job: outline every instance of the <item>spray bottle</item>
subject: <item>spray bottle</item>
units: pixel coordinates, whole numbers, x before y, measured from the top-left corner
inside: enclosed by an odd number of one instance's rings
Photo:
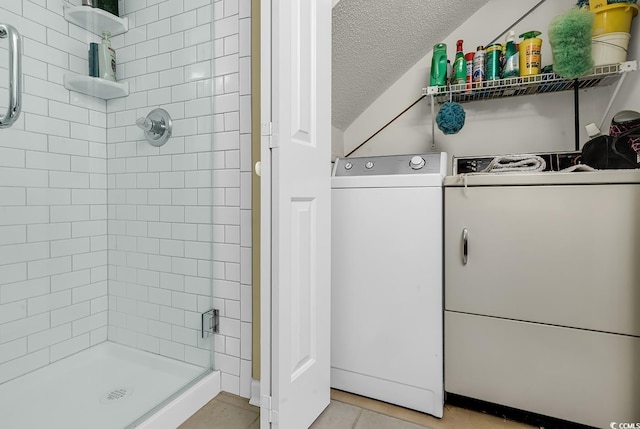
[[[463,40],[457,40],[456,57],[453,66],[453,70],[452,85],[460,84],[464,84],[466,82],[467,72],[466,60],[464,55],[463,48]]]
[[[520,67],[520,76],[529,76],[539,74],[541,66],[541,53],[542,39],[538,38],[541,33],[535,30],[533,31],[526,32],[518,36],[524,39],[519,45]]]
[[[502,77],[505,78],[516,77],[520,75],[519,64],[519,53],[516,48],[515,39],[515,32],[510,30],[506,38],[506,47],[504,56],[505,60]]]

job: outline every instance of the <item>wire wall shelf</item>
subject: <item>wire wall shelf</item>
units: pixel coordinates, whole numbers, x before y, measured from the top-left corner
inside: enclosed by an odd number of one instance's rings
[[[547,73],[524,77],[507,78],[498,80],[443,86],[431,86],[422,90],[424,95],[433,96],[436,102],[440,104],[450,100],[460,103],[538,94],[558,92],[574,89],[575,80],[563,78],[553,73]],[[611,85],[619,79],[621,74],[639,69],[637,61],[629,61],[621,63],[608,65],[596,66],[590,74],[578,78],[578,89],[585,89],[594,87]]]

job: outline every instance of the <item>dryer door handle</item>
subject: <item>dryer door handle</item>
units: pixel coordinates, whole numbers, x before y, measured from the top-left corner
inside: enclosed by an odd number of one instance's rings
[[[464,228],[462,232],[462,261],[463,265],[467,265],[468,261],[468,229]]]

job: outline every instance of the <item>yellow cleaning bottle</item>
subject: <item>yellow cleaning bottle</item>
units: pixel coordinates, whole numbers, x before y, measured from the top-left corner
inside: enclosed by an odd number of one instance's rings
[[[532,76],[540,73],[541,63],[541,55],[542,39],[538,38],[541,33],[536,30],[522,33],[519,37],[524,39],[519,46],[519,56],[520,76]]]

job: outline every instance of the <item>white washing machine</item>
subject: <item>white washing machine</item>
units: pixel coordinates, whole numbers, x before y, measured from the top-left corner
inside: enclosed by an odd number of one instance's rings
[[[335,163],[332,180],[332,316],[331,387],[369,397],[441,417],[443,408],[443,178],[446,172],[446,153],[339,159]]]

